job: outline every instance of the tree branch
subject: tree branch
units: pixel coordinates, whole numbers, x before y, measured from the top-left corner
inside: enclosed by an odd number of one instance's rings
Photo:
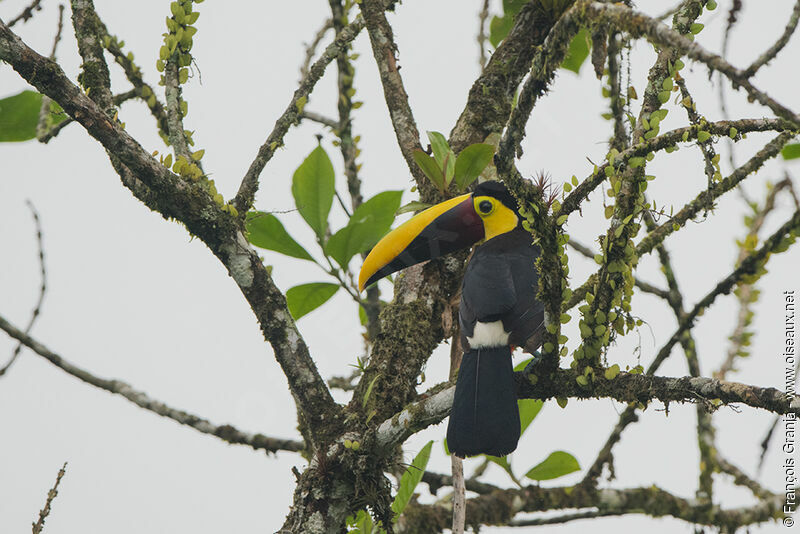
[[[723,526],[732,531],[739,527],[764,522],[782,517],[783,498],[776,496],[750,507],[723,509],[718,506],[709,506],[676,496],[656,486],[638,488],[593,490],[579,486],[546,488],[530,486],[519,489],[500,490],[467,500],[467,523],[473,525],[507,525],[518,512],[537,512],[559,509],[596,508],[604,515],[645,514],[654,517],[669,516],[695,524]],[[440,532],[448,527],[450,509],[440,505],[422,505],[414,503],[408,506],[399,525],[400,531],[418,534]]]
[[[648,153],[664,150],[684,141],[695,140],[700,131],[705,131],[718,136],[729,136],[732,130],[737,132],[736,139],[740,139],[739,133],[772,131],[781,132],[790,132],[794,135],[800,129],[781,119],[741,119],[737,120],[727,120],[708,123],[701,128],[695,125],[678,128],[628,148],[617,155],[614,160],[614,166],[625,164],[633,157],[645,157]],[[581,203],[601,184],[608,179],[605,173],[610,162],[603,162],[590,176],[586,178],[565,197],[558,215],[568,215],[580,207]],[[789,141],[792,136],[788,136],[779,147],[769,143],[762,158],[748,162],[749,168],[759,163],[754,169],[759,169],[763,161],[777,154],[785,143]],[[738,181],[745,178],[747,173],[740,177],[737,173]]]
[[[610,398],[621,402],[646,404],[655,399],[666,404],[672,402],[702,403],[709,408],[716,409],[714,402],[718,401],[724,405],[739,403],[779,414],[793,413],[800,416],[800,400],[779,390],[703,377],[668,377],[626,373],[621,373],[612,380],[606,379],[598,369],[594,381],[590,387],[580,386],[575,379],[578,375],[574,370],[559,369],[551,377],[538,377],[537,384],[531,384],[525,371],[515,372],[518,398],[525,398],[545,400],[551,398]],[[401,412],[383,422],[376,431],[375,442],[378,448],[387,452],[415,433],[441,421],[450,414],[455,387],[451,386],[432,396],[410,404]]]
[[[251,434],[243,432],[230,425],[215,425],[200,417],[168,406],[120,380],[100,378],[72,364],[37,341],[15,327],[0,315],[0,329],[57,367],[74,377],[95,387],[123,397],[142,408],[190,427],[202,433],[215,436],[229,443],[245,445],[254,449],[274,453],[280,450],[295,452],[306,450],[305,444],[299,441],[267,437],[261,434]]]
[[[762,67],[767,63],[776,57],[779,52],[784,48],[795,31],[800,20],[800,0],[795,5],[784,32],[775,43],[748,67],[742,71],[742,75],[747,78],[751,77]]]
[[[684,226],[689,220],[723,194],[731,190],[746,178],[752,175],[768,160],[779,154],[782,147],[792,138],[794,134],[784,131],[766,145],[742,166],[734,170],[729,176],[714,184],[712,188],[704,190],[698,194],[696,198],[688,203],[676,214],[667,221],[645,236],[638,244],[636,248],[636,255],[639,257],[650,252],[659,243],[663,242],[668,236]],[[593,273],[584,284],[575,290],[569,300],[564,304],[564,309],[570,309],[583,299],[589,289],[596,283],[598,273]],[[565,209],[570,211],[578,207],[578,200],[567,207],[567,203],[578,190],[582,186],[598,180],[598,185],[603,179],[594,177],[599,173],[594,173],[592,177],[586,180],[567,197],[559,213],[563,213]],[[582,190],[581,194],[588,193]]]
[[[41,224],[38,213],[30,200],[26,202],[31,212],[34,220],[38,250],[38,255],[40,275],[40,286],[39,295],[30,318],[24,332],[27,336],[28,335],[40,314],[47,287],[47,277],[43,243]],[[0,370],[0,378],[4,375],[17,359],[21,351],[23,345],[20,341],[15,348],[9,360]]]
[[[7,61],[26,80],[44,94],[56,101],[116,158],[120,160],[152,195],[144,197],[146,203],[166,218],[176,218],[185,224],[190,233],[200,238],[226,267],[248,301],[288,380],[293,396],[310,424],[318,433],[315,437],[318,442],[326,439],[326,434],[338,418],[339,410],[331,397],[287,308],[285,299],[256,253],[245,239],[241,221],[221,209],[202,185],[188,182],[176,176],[157,161],[77,87],[72,84],[57,64],[31,50],[4,24],[0,21],[0,59]]]
[[[541,2],[533,0],[527,3],[515,17],[514,25],[507,36],[495,50],[486,66],[471,87],[465,107],[450,135],[450,145],[456,154],[471,144],[483,142],[490,134],[502,132],[511,111],[512,100],[522,79],[531,70],[531,62],[538,47],[542,44],[561,13],[572,4],[573,0],[559,1],[559,9],[551,10],[544,8]]]
[[[45,505],[39,514],[37,522],[33,524],[32,533],[35,534],[40,534],[44,527],[45,521],[50,512],[52,503],[58,494],[58,487],[65,473],[67,462],[65,462],[62,466],[57,475],[56,480],[52,488],[48,492]]]
[[[718,283],[704,298],[699,301],[689,313],[683,315],[675,332],[659,352],[651,364],[651,368],[656,367],[669,355],[674,344],[678,342],[684,332],[691,329],[694,325],[694,320],[709,306],[714,302],[719,295],[727,294],[745,278],[757,275],[766,262],[770,254],[782,244],[787,237],[800,228],[800,210],[797,210],[789,221],[785,223],[765,241],[762,247],[748,255],[729,275]]]
[[[360,5],[369,35],[374,57],[377,64],[384,92],[385,99],[400,150],[416,183],[423,201],[427,202],[437,198],[435,188],[425,176],[413,158],[413,152],[421,148],[419,134],[408,100],[408,96],[405,90],[396,57],[398,50],[394,40],[392,29],[387,20],[381,0],[363,0]]]
[[[42,0],[33,0],[18,16],[12,19],[8,23],[8,27],[10,28],[17,24],[19,21],[25,22],[33,17],[35,11],[39,11],[42,9],[40,5]]]
[[[656,44],[667,47],[671,47],[692,59],[704,63],[711,69],[723,73],[735,88],[743,88],[752,99],[771,109],[776,115],[792,123],[796,127],[800,127],[800,116],[754,86],[743,71],[736,68],[719,56],[708,51],[698,44],[687,39],[658,21],[623,5],[615,4],[606,4],[584,0],[570,12],[585,22],[590,20],[606,22],[629,32],[634,37],[646,36]]]
[[[297,122],[310,93],[323,74],[328,64],[339,56],[364,27],[364,21],[362,17],[357,17],[340,32],[325,50],[318,60],[313,63],[295,91],[285,111],[278,119],[264,144],[260,147],[257,155],[251,164],[242,181],[233,203],[242,218],[252,205],[259,185],[259,177],[265,166],[272,157],[278,147],[282,146],[284,137],[291,126]]]

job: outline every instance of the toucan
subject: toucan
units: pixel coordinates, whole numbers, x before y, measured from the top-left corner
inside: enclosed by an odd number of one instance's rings
[[[514,347],[522,347],[532,355],[541,343],[544,315],[543,304],[537,299],[538,273],[534,264],[541,251],[533,242],[531,233],[524,229],[516,200],[501,182],[488,181],[478,184],[472,193],[455,197],[422,211],[386,235],[366,257],[359,276],[360,290],[401,269],[463,249],[480,242],[467,265],[462,283],[459,318],[463,356],[458,375],[455,394],[447,431],[447,446],[452,453],[462,458],[482,454],[503,456],[515,450],[520,436],[520,423],[511,356]]]

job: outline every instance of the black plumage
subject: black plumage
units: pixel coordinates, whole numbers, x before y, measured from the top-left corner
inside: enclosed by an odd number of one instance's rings
[[[523,347],[531,353],[540,347],[544,316],[543,304],[537,300],[538,278],[535,262],[539,255],[539,247],[532,244],[531,234],[519,226],[510,232],[498,236],[477,247],[466,269],[463,281],[459,317],[462,336],[462,346],[467,350],[469,346],[467,338],[472,337],[477,322],[488,323],[500,320],[503,324],[504,330],[509,333],[509,344]]]
[[[495,237],[477,247],[467,267],[463,282],[459,315],[464,353],[459,371],[454,401],[447,432],[448,446],[451,452],[461,457],[483,454],[502,456],[515,450],[520,435],[520,421],[514,384],[510,345],[524,347],[530,354],[540,346],[544,313],[542,304],[536,298],[538,287],[538,274],[534,264],[540,252],[538,246],[533,245],[530,233],[519,226],[513,230]],[[469,338],[473,338],[477,322],[491,323],[501,321],[504,331],[509,334],[507,343],[496,346],[470,347]],[[477,346],[481,340],[473,339]]]

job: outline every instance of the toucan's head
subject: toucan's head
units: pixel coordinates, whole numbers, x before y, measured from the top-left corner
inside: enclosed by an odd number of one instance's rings
[[[401,269],[469,247],[482,240],[488,240],[515,229],[520,223],[516,201],[502,182],[488,181],[478,185],[473,193],[456,197],[429,208],[413,217],[386,235],[372,250],[365,260],[359,276],[359,289],[361,290],[382,278]]]

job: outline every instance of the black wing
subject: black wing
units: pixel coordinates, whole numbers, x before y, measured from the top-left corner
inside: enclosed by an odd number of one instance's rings
[[[544,314],[543,305],[537,300],[538,278],[535,262],[539,255],[539,248],[531,243],[531,235],[520,228],[493,239],[478,247],[467,268],[464,279],[460,311],[460,320],[462,331],[462,343],[467,346],[465,337],[472,337],[476,321],[487,322],[502,320],[506,332],[510,332],[509,344],[525,347],[529,352],[539,347]]]
[[[483,253],[483,247],[479,247],[468,264],[463,281],[459,317],[463,335],[470,338],[473,334],[474,326],[477,321],[485,323],[501,320],[514,306],[517,298],[510,266],[505,255],[489,254]]]

